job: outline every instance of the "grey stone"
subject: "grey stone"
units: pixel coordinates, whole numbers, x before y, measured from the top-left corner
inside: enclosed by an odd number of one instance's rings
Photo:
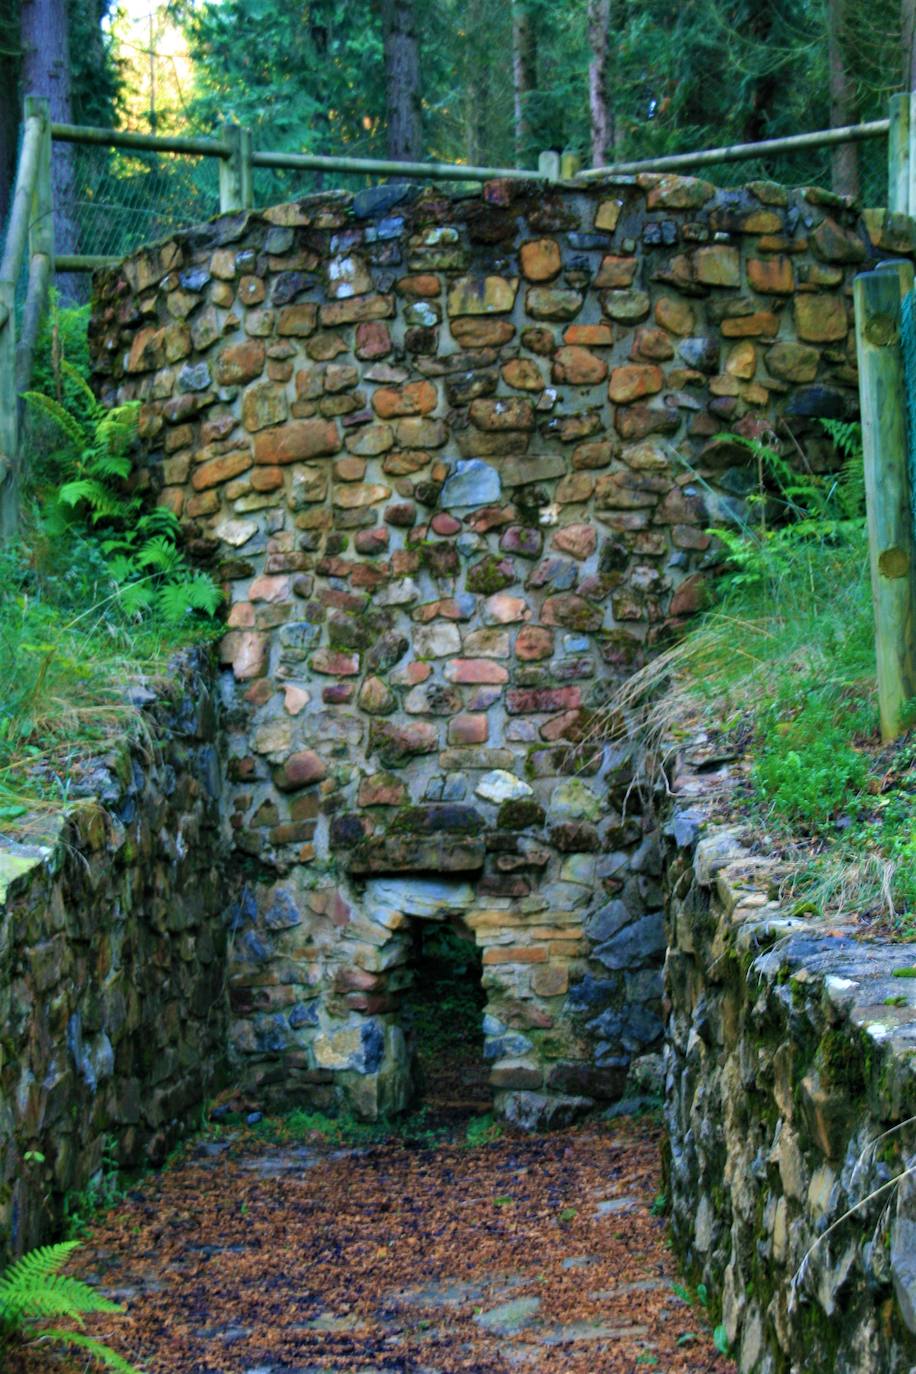
[[[211,378],[207,362],[200,362],[195,364],[188,363],[183,366],[178,374],[177,385],[179,391],[186,392],[198,392],[207,390],[211,384]]]
[[[593,950],[593,956],[607,968],[613,970],[633,969],[661,955],[665,948],[665,934],[663,912],[654,912],[625,927],[610,939]]]
[[[518,1297],[474,1317],[475,1322],[486,1330],[501,1335],[512,1335],[530,1325],[540,1309],[541,1301],[538,1297]]]
[[[472,458],[457,462],[454,473],[445,481],[441,490],[439,504],[444,509],[478,506],[496,502],[500,499],[501,487],[499,473],[491,465],[480,459]]]
[[[591,1098],[544,1094],[532,1091],[517,1091],[506,1094],[501,1105],[504,1115],[510,1123],[528,1131],[550,1130],[571,1124],[592,1109],[595,1104]]]

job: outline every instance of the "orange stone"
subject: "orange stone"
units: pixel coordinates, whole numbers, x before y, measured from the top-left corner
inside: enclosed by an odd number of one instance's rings
[[[510,387],[521,390],[539,392],[545,389],[545,381],[536,363],[529,359],[518,358],[511,360],[502,367],[501,372],[503,379]]]
[[[674,349],[668,334],[665,330],[650,326],[644,326],[636,330],[630,355],[634,360],[642,358],[657,361],[666,361],[674,357]]]
[[[372,398],[372,405],[378,415],[384,419],[396,416],[406,416],[427,414],[435,409],[438,399],[436,387],[429,381],[424,380],[410,383],[401,388],[391,387],[383,387],[376,390]]]
[[[515,326],[508,321],[473,317],[463,317],[452,320],[450,326],[453,337],[460,346],[466,348],[477,348],[496,347],[511,340],[515,333]]]
[[[192,475],[192,485],[196,491],[203,491],[237,476],[252,466],[252,458],[249,450],[237,450],[206,462],[197,467]]]
[[[584,347],[573,345],[565,345],[558,350],[554,357],[552,367],[552,378],[555,383],[588,386],[600,384],[607,377],[608,369],[604,360]]]
[[[277,333],[282,336],[307,337],[314,332],[317,324],[318,308],[315,303],[307,302],[287,306],[280,310],[277,325]]]
[[[693,333],[695,326],[695,318],[693,309],[687,302],[673,297],[663,296],[656,301],[654,313],[656,322],[667,330],[681,337],[687,337]]]
[[[259,432],[255,437],[254,462],[260,465],[282,465],[305,459],[336,454],[342,447],[335,423],[316,418],[292,421],[280,427]]]
[[[736,338],[757,337],[773,337],[778,333],[779,321],[776,315],[768,311],[761,311],[748,315],[724,320],[721,325],[721,332],[726,337]]]
[[[607,324],[574,324],[567,327],[563,335],[565,344],[595,347],[610,347],[614,341],[612,328]]]
[[[603,258],[599,271],[592,285],[597,288],[625,288],[631,286],[636,274],[638,264],[634,257],[624,257],[609,255]]]
[[[778,255],[770,258],[760,259],[750,259],[747,264],[747,274],[749,283],[753,289],[762,294],[789,295],[794,291],[794,273],[791,260],[786,255]]]
[[[661,369],[653,365],[642,365],[634,364],[615,368],[611,374],[608,391],[609,397],[615,403],[626,404],[647,395],[655,394],[661,390],[664,384],[664,377]]]
[[[794,304],[796,331],[799,339],[808,342],[824,342],[845,339],[848,326],[845,302],[841,297],[813,294],[796,297]]]
[[[215,379],[219,385],[237,385],[251,380],[260,375],[264,366],[266,354],[265,345],[259,340],[252,339],[230,346],[223,350],[215,364]]]
[[[427,299],[437,297],[441,289],[441,280],[436,274],[418,274],[401,278],[396,284],[396,289],[398,293],[412,299]]]
[[[268,642],[268,635],[252,630],[233,630],[224,636],[220,643],[220,661],[231,666],[236,680],[243,681],[263,676],[266,670]]]
[[[547,281],[558,275],[563,264],[559,247],[554,239],[544,238],[523,243],[520,249],[520,261],[522,274],[528,281],[539,282]]]
[[[524,626],[517,634],[515,646],[516,657],[524,661],[535,661],[550,657],[554,648],[554,636],[552,631],[546,628],[535,626]]]
[[[744,380],[751,380],[755,374],[757,358],[755,345],[748,339],[733,346],[729,352],[725,366],[726,371],[730,376]]]

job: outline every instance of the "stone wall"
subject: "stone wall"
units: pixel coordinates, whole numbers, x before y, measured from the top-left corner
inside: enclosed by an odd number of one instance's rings
[[[725,1325],[741,1374],[907,1374],[916,1364],[916,1187],[912,1178],[888,1187],[891,1179],[916,1162],[916,1022],[911,945],[856,940],[854,926],[831,926],[789,914],[774,898],[780,874],[773,861],[750,854],[740,832],[705,825],[704,791],[723,777],[699,779],[684,772],[675,788],[681,794],[665,831],[668,901],[666,1115],[669,1134],[668,1188],[675,1245],[694,1280],[705,1282]],[[874,1192],[875,1198],[843,1220],[844,1213]]]
[[[855,391],[848,285],[873,244],[847,203],[818,190],[792,193],[766,182],[726,193],[698,180],[654,176],[616,180],[588,190],[495,182],[470,197],[391,186],[221,217],[142,252],[97,278],[92,336],[97,383],[106,402],[139,399],[151,489],[180,516],[196,556],[210,563],[228,592],[228,631],[222,646],[229,743],[230,828],[251,878],[236,909],[232,1043],[248,1083],[330,1107],[341,1098],[368,1116],[404,1104],[411,1052],[398,1023],[398,999],[410,977],[409,934],[417,919],[463,919],[482,948],[488,997],[487,1045],[500,1107],[522,1120],[557,1118],[619,1093],[631,1058],[658,1045],[663,940],[658,851],[631,787],[629,753],[582,742],[611,686],[702,601],[704,571],[716,558],[705,526],[746,518],[758,468],[724,432],[765,433],[777,422],[809,431],[812,463],[831,461],[816,416],[849,414]]]
[[[59,1235],[67,1196],[84,1190],[105,1162],[131,1168],[160,1161],[177,1138],[199,1120],[202,1103],[218,1083],[226,1056],[226,972],[218,804],[221,782],[209,666],[203,654],[176,665],[175,683],[154,693],[134,689],[144,717],[143,735],[96,762],[74,791],[86,794],[40,838],[22,844],[0,838],[0,1258]]]

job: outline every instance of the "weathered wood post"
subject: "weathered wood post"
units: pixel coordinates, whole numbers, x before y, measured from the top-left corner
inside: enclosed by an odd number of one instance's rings
[[[882,739],[889,741],[901,734],[904,703],[916,697],[916,543],[907,456],[906,397],[901,331],[902,296],[914,286],[912,265],[885,264],[878,270],[860,274],[854,283],[854,294],[871,578],[874,605],[879,706]]]
[[[30,386],[35,349],[41,324],[47,308],[54,264],[54,230],[52,176],[52,148],[50,106],[47,98],[30,96],[25,101],[25,118],[35,117],[41,121],[42,136],[33,194],[28,236],[29,271],[27,293],[16,357],[16,383],[18,396]],[[20,419],[23,404],[20,400]]]
[[[251,130],[228,122],[221,127],[221,139],[229,146],[229,157],[220,159],[219,171],[220,212],[252,208],[253,201],[252,163],[251,159],[252,145]]]
[[[888,211],[892,213],[912,215],[916,214],[916,92],[907,92],[892,96],[889,107],[888,160]]]
[[[561,161],[559,152],[554,150],[545,150],[539,153],[538,164],[538,173],[552,182],[560,179]]]
[[[19,405],[17,388],[16,289],[34,213],[34,201],[40,166],[46,153],[50,130],[46,101],[27,109],[0,270],[0,540],[8,540],[17,534],[19,519]]]

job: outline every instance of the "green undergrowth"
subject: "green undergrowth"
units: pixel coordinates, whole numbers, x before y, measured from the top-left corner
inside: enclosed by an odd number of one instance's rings
[[[87,386],[86,309],[54,311],[40,349],[24,430],[26,479],[19,539],[0,550],[0,830],[18,829],[27,817],[69,802],[78,791],[80,765],[142,723],[130,700],[130,687],[164,673],[176,649],[215,636],[219,591],[209,578],[190,569],[181,550],[177,523],[171,513],[144,506],[132,483],[136,412],[127,406],[113,416],[99,408]]]
[[[839,472],[813,473],[800,449],[787,454],[752,441],[740,440],[758,465],[760,484],[742,528],[717,529],[723,571],[717,581],[715,602],[690,632],[631,682],[615,705],[639,711],[647,741],[656,749],[672,738],[690,743],[705,730],[714,756],[737,755],[747,766],[737,797],[738,816],[790,860],[791,876],[784,895],[797,910],[835,917],[856,914],[866,925],[908,940],[916,936],[916,730],[890,749],[881,747],[878,730],[873,617],[869,575],[859,426],[824,422],[844,461]]]

